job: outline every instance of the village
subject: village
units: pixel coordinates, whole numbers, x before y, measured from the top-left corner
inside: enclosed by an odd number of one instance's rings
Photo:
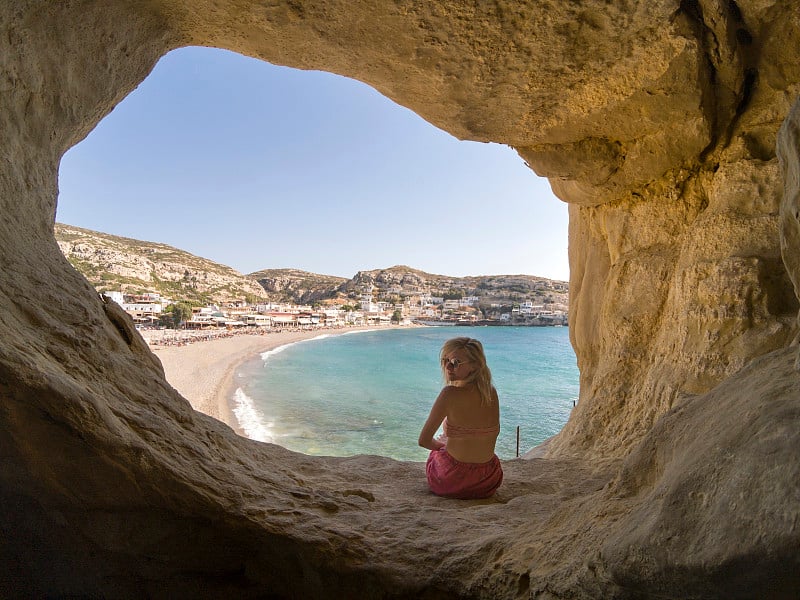
[[[487,303],[480,296],[467,296],[459,298],[436,297],[425,293],[399,299],[395,296],[394,301],[376,300],[371,292],[362,293],[350,303],[304,305],[268,302],[258,303],[236,300],[199,307],[191,307],[191,312],[175,310],[181,302],[163,297],[157,293],[146,293],[138,295],[124,294],[120,291],[104,291],[104,295],[119,304],[131,317],[139,329],[163,328],[187,330],[245,330],[251,328],[270,330],[357,327],[406,326],[414,324],[433,325],[490,326],[567,326],[568,306],[558,303],[535,304],[531,299],[507,304],[500,302]]]

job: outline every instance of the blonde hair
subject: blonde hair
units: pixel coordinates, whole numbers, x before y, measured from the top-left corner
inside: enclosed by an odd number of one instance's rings
[[[476,339],[467,337],[457,337],[446,341],[440,352],[440,363],[445,381],[449,382],[444,360],[445,356],[456,350],[462,350],[477,367],[465,381],[476,385],[483,404],[490,404],[494,399],[491,371],[488,367],[481,342]]]

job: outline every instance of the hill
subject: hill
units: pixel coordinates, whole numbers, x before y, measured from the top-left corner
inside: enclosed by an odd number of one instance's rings
[[[209,302],[220,303],[237,299],[266,299],[267,295],[257,281],[228,267],[164,244],[142,241],[93,231],[69,225],[56,223],[55,228],[55,238],[62,252],[68,260],[98,291],[119,290],[127,294],[158,293],[167,298],[204,304]]]
[[[257,281],[272,300],[300,304],[308,304],[326,301],[330,302],[343,298],[341,291],[342,287],[348,282],[347,278],[312,273],[295,269],[264,269],[248,275]]]
[[[351,279],[317,274],[291,269],[269,269],[249,274],[260,283],[271,297],[276,300],[301,303],[339,304],[356,302],[364,294],[371,294],[374,300],[385,300],[393,303],[412,296],[430,295],[434,297],[459,298],[474,296],[483,304],[511,304],[529,300],[538,303],[568,304],[568,283],[529,275],[498,275],[457,277],[427,273],[404,265],[398,265],[389,268],[357,272]]]
[[[345,286],[343,291],[360,293],[369,291],[380,296],[428,294],[435,297],[456,298],[476,296],[483,302],[508,303],[538,299],[552,303],[567,304],[568,283],[530,275],[487,275],[458,277],[426,273],[403,265],[398,265],[391,268],[358,272]]]
[[[168,245],[122,237],[62,224],[55,224],[55,237],[63,253],[70,262],[98,291],[119,290],[127,294],[158,293],[167,298],[202,303],[222,303],[233,300],[285,302],[300,304],[354,304],[367,292],[375,299],[396,302],[412,296],[427,295],[448,298],[476,296],[482,304],[511,304],[528,300],[538,303],[568,304],[568,283],[529,275],[494,275],[457,277],[427,273],[402,264],[384,269],[358,271],[352,279],[312,273],[296,269],[266,269],[245,275],[229,267],[194,255]]]

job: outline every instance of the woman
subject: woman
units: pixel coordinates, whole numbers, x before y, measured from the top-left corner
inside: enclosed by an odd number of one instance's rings
[[[481,343],[477,340],[465,337],[459,337],[446,341],[440,353],[441,367],[447,384],[436,399],[419,436],[419,445],[430,450],[426,470],[429,487],[434,494],[451,498],[470,499],[490,497],[501,484],[503,477],[502,467],[495,453],[495,445],[499,430],[499,405],[497,393],[493,385]],[[441,424],[445,436],[433,439]]]

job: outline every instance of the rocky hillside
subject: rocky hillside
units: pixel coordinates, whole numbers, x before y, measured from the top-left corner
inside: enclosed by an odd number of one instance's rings
[[[429,294],[436,297],[452,297],[478,296],[486,302],[512,303],[524,300],[567,304],[568,283],[527,275],[498,275],[457,277],[432,274],[399,264],[390,268],[357,272],[352,279],[316,274],[293,269],[271,269],[249,274],[259,282],[273,300],[300,303],[345,303],[359,299],[363,293],[372,293],[374,300],[395,300],[422,294]]]
[[[99,291],[118,290],[131,294],[156,292],[167,298],[203,303],[212,302],[218,303],[236,299],[248,299],[265,298],[266,294],[257,281],[228,267],[194,255],[167,245],[120,237],[57,223],[55,227],[55,237],[63,253],[72,265]]]
[[[302,304],[336,300],[343,297],[341,290],[350,280],[340,277],[317,274],[295,269],[265,269],[248,275],[261,285],[270,299],[274,301],[282,301]]]
[[[432,274],[401,265],[379,270],[359,271],[352,279],[312,273],[295,269],[266,269],[244,275],[227,266],[219,264],[167,245],[121,237],[63,224],[55,224],[55,236],[60,248],[71,264],[99,291],[118,290],[131,294],[156,292],[168,298],[202,303],[211,302],[218,303],[236,299],[261,300],[302,304],[339,304],[356,302],[363,293],[371,293],[375,300],[396,300],[420,294],[444,297],[478,296],[487,303],[511,303],[526,300],[567,305],[568,287],[566,283],[528,275],[498,275],[459,277]]]
[[[529,275],[490,275],[457,277],[432,274],[399,265],[391,268],[359,272],[339,290],[351,296],[355,293],[370,292],[379,297],[406,296],[426,293],[436,297],[455,298],[475,296],[486,302],[510,303],[528,300],[543,302],[568,304],[568,283]]]
[[[364,292],[372,294],[374,300],[398,301],[410,296],[429,294],[436,297],[454,298],[477,296],[487,303],[512,303],[527,300],[552,303],[568,304],[568,283],[527,275],[500,275],[457,277],[427,273],[407,266],[399,265],[390,268],[357,272],[352,279],[317,274],[291,269],[275,269],[258,271],[249,275],[259,282],[273,300],[300,303],[340,304],[358,300]]]

